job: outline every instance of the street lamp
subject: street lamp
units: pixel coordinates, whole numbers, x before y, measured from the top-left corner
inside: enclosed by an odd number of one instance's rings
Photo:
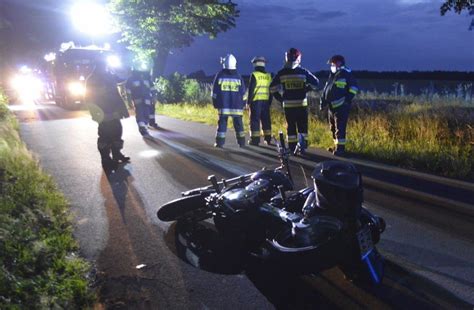
[[[112,18],[105,6],[99,3],[88,1],[82,1],[73,5],[71,9],[70,14],[72,21],[74,25],[78,30],[91,36],[100,36],[113,33],[114,31],[112,24]]]

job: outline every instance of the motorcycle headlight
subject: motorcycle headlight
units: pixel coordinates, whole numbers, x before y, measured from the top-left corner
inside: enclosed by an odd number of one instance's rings
[[[68,86],[69,92],[74,96],[84,96],[86,92],[85,86],[83,83],[79,82],[71,82]]]

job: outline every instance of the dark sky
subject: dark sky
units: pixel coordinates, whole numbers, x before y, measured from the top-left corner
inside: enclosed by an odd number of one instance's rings
[[[325,63],[330,56],[337,53],[344,54],[351,68],[363,70],[445,70],[474,71],[474,31],[468,30],[471,18],[466,11],[460,16],[451,12],[442,18],[438,10],[443,1],[435,0],[293,0],[289,1],[279,0],[235,0],[242,14],[237,20],[237,28],[218,35],[217,39],[199,38],[191,47],[176,51],[169,57],[166,72],[190,73],[202,69],[208,74],[213,74],[220,69],[219,58],[230,52],[237,56],[239,71],[249,73],[252,68],[249,60],[254,56],[261,55],[267,58],[270,71],[276,72],[283,64],[284,52],[291,47],[298,47],[303,53],[303,66],[313,71],[327,69]],[[25,54],[42,53],[56,49],[60,42],[70,40],[87,42],[72,26],[68,13],[72,3],[79,0],[0,0],[0,16],[7,15],[16,20],[16,32],[3,40],[11,44],[0,46],[0,50],[8,49],[19,58],[24,58]],[[39,23],[45,26],[40,28],[30,21],[42,17],[46,13],[51,22]],[[28,18],[17,18],[20,12],[27,12]],[[2,5],[12,7],[12,12],[2,9]],[[31,48],[32,41],[38,43],[36,48]],[[24,33],[29,33],[29,40],[25,40]]]
[[[237,57],[239,70],[245,74],[251,70],[250,59],[256,55],[264,55],[269,61],[269,69],[274,72],[282,65],[285,51],[290,47],[298,47],[303,53],[302,64],[310,70],[326,69],[325,63],[329,56],[336,53],[344,54],[350,66],[355,69],[380,70],[447,70],[474,71],[474,31],[468,31],[470,17],[465,13],[460,16],[451,12],[441,18],[439,10],[442,1],[430,0],[342,0],[335,1],[319,0],[312,1],[302,0],[285,1],[281,0],[260,1],[237,0],[241,13],[236,28],[218,36],[215,40],[200,37],[192,46],[181,51],[175,51],[168,63],[166,71],[188,73],[202,69],[209,75],[220,69],[219,57],[231,51]]]

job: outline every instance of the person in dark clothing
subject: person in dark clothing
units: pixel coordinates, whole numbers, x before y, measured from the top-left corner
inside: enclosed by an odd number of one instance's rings
[[[261,123],[265,141],[267,144],[271,144],[271,126],[270,107],[272,99],[272,96],[269,89],[272,78],[271,74],[266,72],[265,69],[266,61],[264,57],[255,57],[251,60],[256,70],[251,75],[249,83],[248,99],[247,103],[250,109],[250,137],[249,144],[258,146],[260,142],[260,123]]]
[[[219,118],[218,122],[218,126],[216,134],[216,141],[214,146],[217,147],[222,148],[225,143],[228,119],[230,115],[233,119],[233,123],[236,134],[237,141],[240,147],[245,147],[245,135],[242,118],[244,105],[245,87],[244,81],[236,69],[237,62],[235,58],[232,54],[229,54],[222,60],[223,68],[216,76],[213,83],[212,97],[213,105],[218,111]]]
[[[335,144],[335,148],[330,148],[329,151],[333,152],[334,155],[341,156],[345,154],[346,136],[346,131],[347,123],[351,107],[351,102],[354,97],[359,91],[356,81],[352,74],[351,70],[346,67],[344,57],[340,55],[334,55],[328,62],[331,67],[331,72],[322,93],[320,104],[320,110],[323,110],[325,106],[329,106],[328,117],[330,128]]]
[[[146,73],[135,70],[133,70],[131,75],[126,84],[127,95],[129,96],[135,109],[136,119],[140,134],[144,136],[148,136],[148,131],[147,126],[149,125],[157,129],[158,126],[155,121],[155,113],[151,111],[154,107],[152,92],[152,84],[151,79]]]
[[[119,93],[118,88],[118,79],[107,67],[104,62],[98,62],[93,72],[88,78],[86,82],[86,100],[93,120],[98,123],[98,136],[97,145],[101,158],[103,167],[106,172],[110,172],[116,169],[119,163],[126,163],[130,161],[130,157],[123,155],[121,151],[123,147],[121,119],[129,116],[126,105]]]
[[[311,72],[305,69],[300,66],[301,60],[301,53],[298,49],[292,48],[285,54],[286,62],[284,68],[279,71],[272,81],[270,87],[270,91],[278,101],[282,102],[287,123],[287,136],[290,152],[304,154],[308,144],[308,113],[307,92],[317,89],[319,81]]]

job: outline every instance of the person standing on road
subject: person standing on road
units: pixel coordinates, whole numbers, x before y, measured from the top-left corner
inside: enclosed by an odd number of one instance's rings
[[[122,154],[121,150],[124,144],[122,137],[123,130],[120,120],[129,116],[127,107],[119,92],[117,83],[119,82],[115,74],[111,71],[103,61],[98,61],[93,72],[88,78],[86,82],[86,100],[93,120],[98,123],[98,136],[97,145],[101,158],[103,168],[107,173],[117,169],[119,163],[126,163],[130,161],[130,158]]]
[[[240,147],[245,147],[245,135],[242,117],[245,104],[245,85],[243,79],[237,71],[237,62],[235,57],[231,54],[226,54],[228,55],[220,60],[224,68],[216,74],[213,84],[212,95],[213,106],[217,109],[219,117],[216,138],[215,147],[222,148],[225,143],[228,119],[229,115],[233,118],[233,123],[236,134],[237,141]]]
[[[151,126],[156,125],[149,121],[151,121],[152,98],[152,94],[151,89],[152,85],[151,81],[149,77],[145,77],[145,74],[141,72],[136,70],[132,70],[132,73],[126,84],[127,93],[131,100],[135,109],[136,119],[138,125],[139,131],[142,136],[146,136],[149,134],[147,127],[150,122]],[[153,123],[154,121],[154,111],[153,113]]]
[[[328,117],[330,128],[334,141],[336,147],[328,149],[336,156],[341,156],[345,154],[346,136],[346,131],[347,123],[351,107],[351,102],[354,97],[359,91],[356,81],[352,74],[351,70],[345,66],[345,60],[343,56],[339,55],[335,55],[329,59],[328,64],[330,65],[331,71],[322,93],[320,104],[320,110],[323,110],[325,106],[329,106]]]
[[[250,137],[249,144],[258,146],[260,142],[260,123],[261,123],[265,141],[267,144],[271,144],[271,126],[270,107],[272,99],[272,96],[269,89],[272,78],[271,74],[265,71],[266,59],[263,57],[254,57],[251,61],[255,69],[250,78],[249,84],[248,99],[247,103],[250,109]]]
[[[305,69],[300,66],[302,54],[297,48],[290,48],[285,54],[285,65],[277,74],[273,79],[270,86],[270,90],[276,99],[281,102],[284,109],[287,125],[287,136],[290,152],[304,154],[308,145],[308,113],[307,92],[317,89],[319,81],[311,72]]]

